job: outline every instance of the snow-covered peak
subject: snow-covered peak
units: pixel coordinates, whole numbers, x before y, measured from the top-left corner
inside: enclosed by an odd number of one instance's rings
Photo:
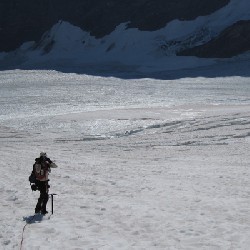
[[[96,38],[80,28],[62,20],[57,23],[48,31],[43,36],[39,43],[35,46],[29,46],[33,49],[28,51],[27,46],[22,46],[19,50],[18,56],[25,54],[25,62],[29,64],[48,61],[53,63],[60,62],[69,63],[73,61],[74,64],[91,63],[117,63],[134,66],[153,71],[157,68],[161,70],[168,70],[212,64],[214,60],[178,57],[175,54],[180,51],[204,44],[208,42],[226,28],[232,25],[239,20],[250,20],[250,2],[247,0],[232,0],[229,4],[215,12],[209,15],[199,17],[194,20],[188,21],[175,20],[167,24],[164,28],[154,31],[141,31],[136,28],[128,28],[128,23],[123,23],[117,26],[113,32],[101,38]]]

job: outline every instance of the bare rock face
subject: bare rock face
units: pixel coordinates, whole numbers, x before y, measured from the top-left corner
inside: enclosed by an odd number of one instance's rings
[[[230,0],[151,0],[0,0],[0,51],[10,51],[16,49],[23,43],[27,41],[38,41],[44,32],[50,29],[54,24],[60,20],[68,21],[72,24],[80,27],[98,38],[102,37],[112,32],[119,23],[129,22],[129,27],[135,27],[141,30],[146,30],[151,31],[159,29],[163,27],[169,22],[175,19],[186,20],[191,20],[203,15],[208,15],[228,4]]]
[[[236,23],[230,27],[224,30],[219,36],[214,39],[203,45],[179,52],[178,55],[190,56],[194,56],[208,58],[229,58],[242,53],[246,51],[250,50],[250,20],[246,21],[240,21]]]

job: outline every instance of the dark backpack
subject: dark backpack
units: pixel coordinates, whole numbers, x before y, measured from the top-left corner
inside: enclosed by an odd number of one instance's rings
[[[32,171],[29,177],[29,181],[31,184],[35,184],[37,182],[36,177],[33,171]]]
[[[34,171],[32,171],[29,177],[29,180],[32,191],[40,190],[39,189],[39,187],[38,182],[35,175]]]

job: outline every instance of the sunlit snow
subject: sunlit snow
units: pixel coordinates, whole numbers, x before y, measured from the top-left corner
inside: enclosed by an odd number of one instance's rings
[[[56,162],[59,168],[52,171],[50,176],[51,192],[59,194],[54,199],[54,213],[49,220],[35,221],[25,227],[22,249],[212,249],[248,249],[250,242],[249,202],[250,124],[250,84],[249,77],[201,78],[185,78],[173,80],[158,80],[146,78],[136,79],[125,79],[113,77],[100,77],[81,74],[70,74],[53,71],[30,71],[15,70],[0,72],[0,129],[1,169],[0,186],[1,202],[0,249],[19,249],[26,220],[33,215],[38,193],[32,192],[29,186],[28,179],[34,160],[41,151],[46,151],[49,157]],[[49,200],[48,210],[51,211]]]

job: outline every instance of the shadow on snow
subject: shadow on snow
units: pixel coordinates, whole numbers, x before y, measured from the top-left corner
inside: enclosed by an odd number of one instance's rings
[[[93,64],[95,63],[73,65],[72,63],[67,62],[65,63],[61,62],[49,64],[44,63],[37,65],[28,65],[30,66],[19,64],[21,65],[0,65],[0,71],[20,69],[21,70],[55,70],[64,73],[70,73],[83,74],[95,76],[106,77],[114,77],[124,79],[134,79],[149,78],[163,80],[173,80],[183,78],[191,78],[202,77],[206,78],[227,77],[233,76],[250,77],[250,59],[226,60],[221,60],[214,64],[209,66],[203,66],[194,68],[190,68],[174,70],[168,70],[167,68],[163,71],[147,72],[140,72],[137,70],[138,66],[132,66],[120,64],[119,63],[115,64],[110,63],[102,64]]]
[[[36,214],[34,215],[23,217],[23,220],[26,221],[27,224],[31,224],[35,223],[40,222],[42,221],[44,216],[41,214]]]

